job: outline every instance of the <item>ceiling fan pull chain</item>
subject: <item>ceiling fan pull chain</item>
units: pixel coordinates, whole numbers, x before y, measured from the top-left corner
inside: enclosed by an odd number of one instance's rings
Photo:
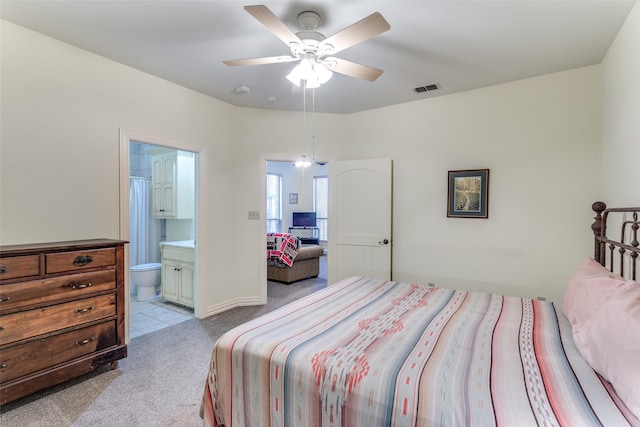
[[[315,163],[315,88],[313,88],[312,91],[312,163]]]

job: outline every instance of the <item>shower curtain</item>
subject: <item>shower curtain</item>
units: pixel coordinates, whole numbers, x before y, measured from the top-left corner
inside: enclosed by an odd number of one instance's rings
[[[130,242],[129,246],[130,254],[130,266],[155,262],[160,262],[160,248],[159,244],[161,239],[161,221],[152,217],[151,182],[150,178],[144,178],[130,177]]]

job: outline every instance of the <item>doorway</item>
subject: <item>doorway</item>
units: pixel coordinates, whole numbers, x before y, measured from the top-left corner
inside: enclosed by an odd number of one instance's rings
[[[293,226],[293,212],[315,213],[317,220],[317,243],[324,248],[324,254],[321,258],[321,279],[326,279],[328,227],[328,160],[319,159],[312,163],[305,166],[296,163],[300,160],[300,156],[284,154],[268,154],[262,156],[261,187],[261,198],[263,202],[261,208],[261,223],[260,230],[263,240],[266,232],[277,232],[288,233]],[[266,262],[262,273],[261,300],[266,302],[267,279]],[[323,184],[326,189],[324,203],[319,203],[322,197]],[[303,239],[303,245],[307,243],[310,237],[305,235]]]
[[[294,162],[286,161],[267,161],[267,205],[266,210],[267,232],[276,232],[287,233],[295,224],[293,220],[294,213],[314,214],[314,225],[318,230],[316,234],[302,237],[307,238],[316,238],[314,243],[326,247],[328,228],[328,165],[324,163],[317,163],[307,166],[296,166]]]
[[[130,225],[129,248],[130,274],[129,289],[130,308],[129,313],[131,339],[193,318],[193,296],[194,245],[195,153],[130,140],[129,148],[130,168]],[[165,254],[171,254],[178,243],[181,252],[178,256],[190,257],[193,261],[188,263],[175,263]],[[181,269],[179,275],[176,269]]]
[[[128,240],[125,262],[125,313],[126,342],[130,339],[198,316],[201,309],[199,271],[199,251],[196,243],[203,231],[198,220],[202,196],[202,182],[204,149],[180,142],[121,130],[121,155],[120,232],[123,240]],[[181,250],[180,257],[190,257],[180,265],[171,265],[171,269],[166,268],[173,260],[166,255]],[[162,287],[155,277],[162,278]],[[136,285],[148,280],[143,286]],[[132,204],[141,200],[141,205]]]

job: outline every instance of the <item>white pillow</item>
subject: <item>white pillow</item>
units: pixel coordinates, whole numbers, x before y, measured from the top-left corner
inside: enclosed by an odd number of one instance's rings
[[[626,282],[621,276],[611,272],[591,258],[588,258],[572,277],[568,283],[563,302],[563,312],[571,324],[574,333],[588,320],[596,314],[602,307]]]
[[[617,394],[633,414],[640,419],[640,284],[630,280],[618,287],[616,291],[601,307],[595,314],[579,326],[574,332],[574,339],[577,347],[590,366],[612,384]]]

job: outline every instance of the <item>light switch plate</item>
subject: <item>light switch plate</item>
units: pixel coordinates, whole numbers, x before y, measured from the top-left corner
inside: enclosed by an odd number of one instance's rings
[[[260,212],[258,211],[248,211],[248,219],[251,220],[259,220],[260,218]]]

